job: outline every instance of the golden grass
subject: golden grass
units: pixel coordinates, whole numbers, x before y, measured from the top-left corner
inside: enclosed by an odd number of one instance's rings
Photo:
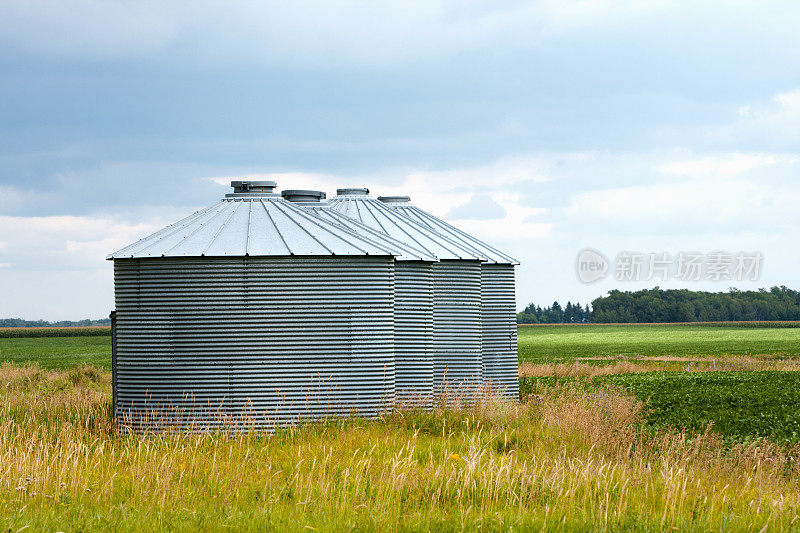
[[[800,472],[795,459],[800,449],[764,443],[726,447],[712,431],[691,438],[671,432],[654,436],[639,427],[642,403],[617,390],[551,389],[521,405],[488,398],[465,410],[436,408],[431,412],[404,410],[374,421],[353,419],[298,426],[271,435],[210,433],[193,434],[117,435],[110,424],[108,374],[89,368],[66,372],[2,366],[0,398],[0,526],[15,531],[28,526],[33,530],[161,529],[194,530],[264,529],[311,530],[569,529],[724,530],[797,529],[800,506]]]
[[[582,358],[572,363],[540,364],[525,362],[521,363],[519,373],[521,377],[592,377],[616,374],[662,371],[712,372],[717,371],[800,371],[800,361],[789,359],[765,358],[742,356],[733,356],[722,359],[696,359],[681,357],[653,356],[654,357],[620,358]]]

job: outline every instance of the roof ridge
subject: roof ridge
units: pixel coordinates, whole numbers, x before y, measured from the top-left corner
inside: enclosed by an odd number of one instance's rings
[[[369,226],[336,210],[330,209],[327,205],[323,208],[319,207],[310,206],[305,208],[317,217],[321,219],[337,224],[346,232],[359,234],[351,228],[357,228],[359,231],[368,233],[371,239],[376,239],[380,242],[389,241],[389,244],[397,250],[401,251],[404,255],[413,257],[417,260],[424,260],[433,261],[437,260],[436,256],[428,251],[423,249],[418,249],[388,234],[384,233]],[[361,238],[366,238],[362,234]]]
[[[262,197],[259,200],[265,211],[265,212],[276,232],[280,238],[289,255],[294,255],[294,254],[291,248],[288,244],[285,238],[278,227],[277,224],[269,211]]]
[[[306,233],[310,237],[321,246],[328,251],[331,255],[335,255],[332,249],[324,244],[303,226],[286,214],[276,201],[272,203],[283,215]]]
[[[190,225],[188,223],[176,228],[171,231],[159,236],[159,237],[139,250],[141,252],[150,248],[167,238],[172,236],[188,226]],[[212,210],[207,210],[202,214],[207,216],[210,212],[210,216],[207,217],[204,222],[200,223],[200,229],[208,222],[214,219],[225,207],[223,200],[211,207],[215,207],[218,209]],[[147,240],[161,232],[157,232],[152,235],[142,240]],[[204,218],[200,216],[193,220],[194,221],[202,219]]]
[[[180,229],[189,223],[189,221],[199,217],[200,215],[205,213],[213,208],[218,206],[222,201],[216,203],[196,211],[193,213],[146,236],[141,238],[134,242],[107,256],[107,260],[112,257],[110,256],[119,254],[130,248],[132,248],[148,239],[172,229]]]
[[[204,251],[201,255],[211,247],[223,230],[233,217],[237,211],[241,204],[242,203],[236,203],[235,207],[231,211],[231,212],[225,220],[216,231],[209,242],[206,246]],[[200,229],[196,230],[191,234],[184,238],[184,239],[191,235]],[[171,248],[168,252],[172,250]]]
[[[380,222],[378,215],[382,215],[387,220],[405,236],[430,253],[437,257],[442,258],[442,254],[433,252],[429,246],[423,244],[419,239],[420,234],[447,253],[453,255],[455,259],[476,260],[485,260],[485,255],[459,243],[455,240],[409,218],[384,205],[380,202],[370,197],[337,197],[331,199],[329,203],[334,209],[338,205],[345,205],[349,202],[353,202],[355,206],[362,205],[375,221],[383,228],[385,233],[389,233]],[[417,235],[412,234],[413,230]]]
[[[256,196],[222,200],[161,229],[109,255],[108,259],[159,257],[248,256],[253,252],[257,256],[316,256],[321,255],[366,256],[401,256],[409,251],[393,244],[387,239],[380,239],[366,232],[360,234],[330,220],[323,220],[279,197]],[[255,201],[260,202],[265,213],[257,212]],[[248,202],[248,207],[242,207],[241,202]]]
[[[397,220],[387,216],[386,219],[393,224],[396,228],[402,232],[415,243],[422,247],[430,253],[434,253],[427,248],[424,244],[420,242],[418,238],[410,233],[406,228],[397,223]],[[381,225],[382,229],[384,226],[380,221],[378,217],[372,210],[368,210],[369,214]],[[455,253],[451,250],[445,248],[448,252]],[[354,200],[357,205],[359,200]],[[385,211],[383,214],[385,215]],[[367,203],[363,202],[365,204]]]
[[[519,263],[516,259],[491,245],[438,217],[416,206],[410,205],[399,205],[394,208],[389,208],[408,216],[407,212],[412,213],[421,219],[427,219],[438,225],[456,233],[461,237],[469,241],[472,241],[472,245],[484,246],[507,261],[514,263]]]

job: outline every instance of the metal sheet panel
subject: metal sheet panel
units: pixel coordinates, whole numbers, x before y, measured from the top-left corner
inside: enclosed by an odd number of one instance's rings
[[[117,383],[116,346],[116,311],[112,311],[109,316],[111,323],[111,358],[112,380],[112,408],[116,413],[117,399]]]
[[[323,194],[315,191],[291,191],[290,195],[284,190],[284,198],[300,198],[296,202],[314,215],[342,226],[364,238],[375,239],[401,252],[395,259],[395,356],[396,394],[398,405],[429,408],[433,405],[433,273],[431,263],[435,260],[426,256],[425,252],[367,226],[331,208],[327,202],[322,201]],[[297,193],[309,193],[316,195],[310,200],[306,199],[311,195]]]
[[[381,197],[382,201],[389,207],[412,220],[456,241],[461,245],[485,256],[487,260],[482,266],[481,284],[482,302],[482,334],[484,378],[494,392],[502,394],[511,399],[518,399],[518,367],[514,265],[519,264],[516,260],[492,246],[421,209],[410,204],[407,197]]]
[[[488,382],[493,392],[515,400],[519,397],[519,368],[518,363],[514,266],[483,263],[481,267],[482,340],[482,349],[484,372],[484,381]]]
[[[427,227],[417,223],[387,207],[381,202],[364,194],[354,193],[355,194],[338,195],[329,201],[331,208],[361,223],[421,250],[440,259],[463,259],[467,260],[484,259],[484,257],[448,238],[439,234]]]
[[[431,407],[433,398],[434,327],[433,322],[433,269],[431,263],[413,262],[395,262],[395,360],[396,396],[399,404],[410,405],[421,407]]]
[[[373,418],[392,406],[395,400],[394,335],[394,273],[392,257],[356,257],[115,259],[117,420],[138,430],[155,429],[165,425],[204,427],[226,424],[249,424],[264,430],[296,421],[354,414]]]
[[[483,257],[490,263],[507,264],[515,265],[520,264],[517,260],[475,237],[427,212],[409,203],[408,197],[381,197],[388,207],[418,223],[457,243],[462,247],[470,250],[474,253]]]
[[[376,241],[378,245],[393,251],[396,261],[437,261],[435,257],[424,250],[405,241],[397,239],[349,217],[338,211],[331,208],[328,202],[296,202],[302,207],[315,216],[330,223],[335,224],[355,233],[364,240]]]
[[[241,257],[246,256],[393,255],[392,250],[374,241],[363,239],[337,225],[318,218],[274,194],[253,195],[233,195],[112,254],[107,258],[192,257]]]
[[[477,392],[482,382],[481,345],[480,261],[482,256],[446,237],[393,211],[377,200],[369,197],[366,189],[338,190],[338,195],[330,200],[331,208],[366,225],[435,254],[441,261],[433,264],[433,319],[434,339],[433,362],[434,394],[459,395],[470,398]]]
[[[454,261],[448,260],[433,264],[434,301],[433,310],[434,340],[434,390],[439,393],[462,395],[469,397],[475,394],[482,382],[481,319],[481,269],[479,261]]]

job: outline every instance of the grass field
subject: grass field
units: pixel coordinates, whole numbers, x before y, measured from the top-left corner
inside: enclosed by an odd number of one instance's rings
[[[657,356],[692,357],[724,357],[734,355],[769,355],[775,357],[800,357],[800,327],[730,327],[682,325],[592,325],[570,326],[519,326],[518,331],[520,360],[538,363],[571,362],[576,359],[621,356],[627,359]]]
[[[0,525],[6,530],[262,530],[317,531],[364,530],[663,530],[726,531],[797,528],[800,509],[800,468],[795,460],[799,448],[766,442],[727,445],[713,433],[694,435],[646,431],[641,424],[644,405],[633,397],[614,389],[543,390],[536,400],[517,405],[486,401],[466,410],[437,410],[431,413],[398,412],[376,421],[354,419],[296,427],[273,435],[208,433],[196,435],[164,434],[141,436],[115,434],[110,422],[108,374],[91,368],[51,371],[5,365],[0,371]]]
[[[517,406],[487,399],[468,409],[394,413],[381,420],[350,420],[299,426],[272,435],[211,433],[196,435],[165,434],[138,436],[115,433],[110,417],[109,337],[0,338],[0,359],[17,363],[0,366],[0,528],[7,530],[210,530],[275,529],[301,531],[378,530],[694,530],[800,530],[800,329],[761,327],[667,326],[552,326],[519,328],[523,401]]]
[[[655,430],[681,430],[690,434],[703,432],[711,422],[713,430],[730,442],[746,442],[761,438],[775,442],[794,444],[800,442],[800,371],[713,371],[707,372],[658,371],[654,372],[609,374],[591,377],[561,376],[521,377],[521,393],[523,397],[546,391],[554,387],[592,391],[611,386],[627,391],[645,404],[642,421],[643,425]]]
[[[800,324],[796,327],[738,327],[679,325],[637,325],[519,326],[518,331],[520,361],[538,364],[574,362],[575,360],[614,359],[636,360],[660,356],[725,359],[731,356],[754,356],[773,359],[779,358],[790,359],[800,358]],[[110,336],[76,336],[65,337],[0,338],[0,359],[20,363],[35,361],[45,368],[62,369],[85,363],[110,369]]]
[[[35,362],[45,369],[64,369],[86,364],[109,370],[111,366],[111,336],[75,336],[72,337],[0,338],[0,361],[5,361],[21,364]]]

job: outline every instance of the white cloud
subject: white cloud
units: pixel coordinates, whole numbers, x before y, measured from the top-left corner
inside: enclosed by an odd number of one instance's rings
[[[180,32],[180,21],[168,15],[167,10],[152,5],[129,2],[101,3],[86,1],[58,2],[32,1],[12,1],[3,3],[3,15],[0,19],[0,39],[22,50],[49,55],[95,57],[135,56],[153,53],[166,47],[177,38]]]
[[[110,264],[101,269],[85,270],[55,270],[45,273],[37,271],[12,268],[5,270],[0,278],[0,317],[18,317],[26,319],[71,320],[86,318],[97,319],[107,317],[114,306],[113,291],[113,271]]]
[[[651,24],[692,20],[713,10],[713,6],[658,1],[572,0],[545,0],[534,2],[468,3],[445,0],[421,0],[379,4],[362,0],[271,2],[229,2],[195,1],[189,5],[179,2],[126,2],[98,3],[85,0],[54,2],[27,0],[5,0],[0,21],[0,38],[9,48],[46,55],[100,58],[180,56],[186,62],[240,61],[288,65],[309,65],[326,66],[348,64],[375,65],[406,62],[428,62],[498,43],[508,48],[537,46],[547,37],[599,28],[611,32]],[[742,5],[734,22],[724,19],[720,22],[741,24],[747,21],[748,5]],[[794,5],[786,3],[782,11],[791,12]]]
[[[465,204],[453,208],[448,212],[447,217],[454,220],[493,220],[505,218],[507,212],[505,208],[489,196],[484,194],[476,194]]]
[[[280,189],[320,189],[332,196],[339,186],[368,186],[373,196],[408,194],[417,205],[508,252],[523,263],[518,272],[519,304],[569,299],[586,301],[615,286],[613,282],[584,287],[572,272],[576,253],[583,247],[592,246],[612,257],[621,250],[668,252],[699,250],[763,251],[765,259],[765,276],[752,286],[799,285],[796,268],[800,255],[791,245],[800,229],[800,156],[790,153],[695,153],[685,150],[632,153],[593,152],[528,154],[504,159],[485,165],[440,170],[384,169],[365,175],[304,172],[253,173],[205,178],[205,183],[217,183],[219,192],[204,203],[211,204],[228,191],[231,179],[273,179]],[[3,274],[0,278],[0,291],[10,296],[0,304],[0,315],[24,314],[26,318],[67,318],[104,316],[113,298],[111,266],[104,256],[188,214],[188,209],[144,207],[131,208],[124,213],[50,217],[0,216]],[[505,216],[490,220],[454,220],[449,213],[479,195],[504,208]],[[51,313],[47,295],[50,290],[59,293]],[[722,290],[728,286],[710,284],[703,289]],[[90,286],[94,292],[87,298],[83,294]]]
[[[727,142],[744,142],[760,144],[768,143],[773,146],[789,146],[796,147],[800,140],[800,88],[774,95],[769,101],[760,103],[741,106],[737,111],[737,116],[734,121],[726,125],[707,128],[707,134],[718,141]]]
[[[735,153],[714,154],[692,157],[687,159],[679,158],[675,160],[655,165],[653,170],[680,176],[686,176],[698,179],[728,179],[746,174],[755,170],[777,165],[786,166],[797,165],[800,161],[800,157],[792,154],[757,153]]]
[[[633,21],[660,16],[675,11],[675,5],[662,0],[657,0],[645,2],[635,1],[603,0],[581,0],[577,1],[548,0],[538,3],[538,14],[548,22],[546,27],[549,32],[563,32],[599,26],[623,26]]]
[[[480,238],[506,244],[515,239],[545,237],[552,231],[553,225],[546,221],[537,221],[532,218],[544,212],[543,208],[524,205],[517,190],[521,184],[534,184],[548,180],[547,175],[564,159],[582,159],[582,154],[559,154],[558,157],[546,156],[525,156],[502,159],[492,164],[438,171],[389,169],[365,175],[341,175],[301,172],[282,172],[206,178],[227,188],[233,179],[274,180],[278,184],[276,191],[291,189],[310,189],[324,191],[330,197],[334,196],[337,188],[352,187],[367,187],[373,197],[384,195],[410,195],[413,203],[444,219],[454,221],[448,214],[453,209],[470,201],[475,194],[482,195],[505,210],[505,216],[490,220],[459,220],[458,225]]]
[[[502,244],[518,238],[536,238],[548,235],[552,229],[552,224],[534,222],[531,217],[542,212],[542,208],[525,205],[522,201],[518,189],[547,181],[557,163],[556,158],[540,155],[528,155],[518,157],[504,158],[492,164],[438,171],[420,170],[411,171],[387,184],[375,183],[375,193],[383,195],[409,195],[414,204],[446,220],[450,211],[469,202],[475,194],[485,195],[505,210],[506,216],[493,220],[459,220],[458,225],[480,238]],[[565,154],[564,157],[573,157],[575,154]]]
[[[680,157],[671,161],[657,160],[648,164],[645,160],[639,170],[640,179],[627,186],[576,192],[565,210],[565,218],[575,223],[616,231],[626,228],[629,234],[679,234],[688,232],[696,236],[725,229],[735,232],[749,231],[766,233],[777,228],[800,225],[800,217],[796,208],[800,200],[800,189],[795,178],[800,172],[800,157],[789,154],[762,154],[730,153],[686,158]],[[656,181],[648,183],[648,176],[656,177]]]
[[[31,192],[19,190],[20,189],[0,185],[0,212],[11,212],[16,211],[29,205],[35,199],[35,195]]]
[[[88,216],[55,216],[33,217],[0,216],[0,237],[4,241],[3,252],[5,257],[14,259],[13,268],[27,271],[68,269],[73,270],[104,268],[106,255],[162,227],[168,223],[164,218],[132,223],[111,218]]]

